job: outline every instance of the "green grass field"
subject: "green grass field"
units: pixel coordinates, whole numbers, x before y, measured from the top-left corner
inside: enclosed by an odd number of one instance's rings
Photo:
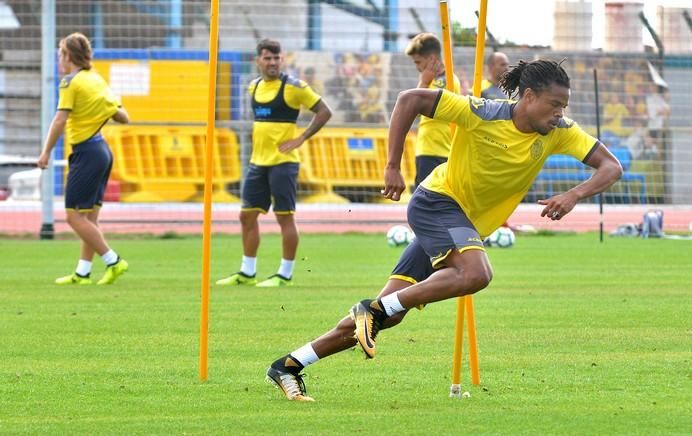
[[[279,391],[264,382],[264,371],[272,360],[318,336],[343,316],[355,301],[377,294],[399,254],[378,235],[303,235],[294,287],[277,289],[211,287],[209,378],[205,384],[198,381],[201,239],[111,239],[112,246],[130,261],[131,271],[113,286],[57,287],[51,281],[75,267],[78,250],[76,240],[42,241],[1,239],[0,320],[0,434],[9,434],[425,434],[491,433],[496,434],[688,434],[692,428],[692,384],[690,379],[692,292],[692,241],[608,239],[601,245],[594,234],[520,237],[514,249],[488,251],[495,269],[494,283],[475,297],[482,386],[471,386],[465,351],[463,385],[473,396],[462,400],[448,399],[451,372],[455,303],[447,300],[411,314],[401,326],[380,334],[377,359],[366,361],[361,350],[346,351],[307,368],[306,384],[316,403],[286,402]],[[240,242],[238,237],[216,237],[213,242],[212,281],[236,270],[240,261]],[[279,258],[279,238],[264,237],[259,265],[260,275],[274,274]],[[97,279],[104,269],[97,259],[95,273]]]

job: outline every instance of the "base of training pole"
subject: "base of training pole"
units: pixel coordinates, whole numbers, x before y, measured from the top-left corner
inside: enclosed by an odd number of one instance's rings
[[[462,398],[462,394],[461,385],[459,384],[452,384],[450,387],[450,392],[449,397],[452,398]]]
[[[49,223],[43,223],[40,230],[39,237],[42,240],[50,240],[54,239],[55,231],[54,233],[54,228],[53,224]]]

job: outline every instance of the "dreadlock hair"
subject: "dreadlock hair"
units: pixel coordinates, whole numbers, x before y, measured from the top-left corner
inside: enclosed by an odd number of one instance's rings
[[[569,88],[570,86],[570,80],[567,74],[561,65],[567,59],[564,58],[559,62],[548,60],[537,60],[530,62],[520,61],[502,76],[499,83],[499,87],[503,89],[510,98],[514,96],[518,88],[518,96],[521,98],[528,87],[538,93],[547,88],[551,85],[555,84]]]

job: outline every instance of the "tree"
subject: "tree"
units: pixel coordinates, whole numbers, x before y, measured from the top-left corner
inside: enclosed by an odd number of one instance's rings
[[[458,21],[452,21],[452,40],[454,46],[475,46],[476,42],[476,28],[463,28]]]

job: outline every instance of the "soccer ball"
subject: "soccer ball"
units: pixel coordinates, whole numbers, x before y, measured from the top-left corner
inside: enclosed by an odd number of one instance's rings
[[[393,247],[397,247],[407,245],[412,241],[415,237],[414,233],[407,227],[402,225],[396,225],[389,229],[386,236],[388,245]]]
[[[516,238],[514,232],[508,227],[500,227],[484,240],[484,245],[488,247],[508,248],[513,246],[515,242]]]

